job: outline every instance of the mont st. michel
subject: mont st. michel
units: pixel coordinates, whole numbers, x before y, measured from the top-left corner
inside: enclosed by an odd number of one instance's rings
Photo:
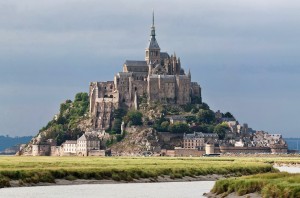
[[[74,101],[68,100],[60,106],[60,111],[46,126],[41,129],[36,137],[20,150],[19,155],[48,156],[164,156],[174,156],[178,157],[223,154],[233,154],[288,153],[287,145],[280,134],[270,134],[266,132],[254,130],[246,124],[240,124],[234,116],[229,112],[212,111],[208,105],[202,101],[201,87],[198,82],[192,82],[193,73],[181,64],[180,58],[175,54],[171,54],[162,51],[156,37],[156,32],[153,14],[150,38],[146,48],[144,60],[125,60],[122,72],[117,73],[111,81],[103,82],[90,82],[89,93],[78,93]]]

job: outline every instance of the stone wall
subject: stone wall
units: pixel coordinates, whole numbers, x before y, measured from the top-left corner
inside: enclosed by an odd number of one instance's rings
[[[259,153],[271,153],[271,148],[269,147],[238,147],[224,146],[220,146],[220,152],[223,153],[252,153],[252,154]]]
[[[190,149],[175,149],[175,156],[178,157],[197,157],[204,156],[202,155],[206,153],[205,152],[204,150]]]

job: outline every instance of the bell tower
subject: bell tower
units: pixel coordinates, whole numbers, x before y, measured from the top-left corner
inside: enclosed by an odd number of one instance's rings
[[[158,64],[160,64],[160,48],[157,41],[155,37],[156,36],[155,32],[154,19],[154,12],[153,10],[152,17],[152,22],[150,38],[147,48],[145,50],[145,61],[146,61],[148,65],[150,62],[155,65]]]

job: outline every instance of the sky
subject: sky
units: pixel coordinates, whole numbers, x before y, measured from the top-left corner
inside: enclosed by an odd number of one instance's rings
[[[271,133],[281,133],[285,137],[300,137],[299,113],[300,83],[300,1],[268,0],[187,0],[183,1],[179,0],[133,0],[129,1],[121,0],[106,1],[98,0],[28,0],[24,1],[14,0],[0,1],[0,135],[20,136],[37,134],[38,130],[47,124],[59,110],[59,105],[67,99],[73,99],[77,92],[88,92],[89,82],[112,80],[115,74],[120,71],[125,60],[144,60],[144,51],[149,38],[153,8],[155,12],[156,37],[162,51],[173,53],[180,57],[183,68],[191,70],[192,80],[198,82],[202,88],[203,100],[215,111],[231,112],[241,123],[246,123],[254,129],[267,131]]]

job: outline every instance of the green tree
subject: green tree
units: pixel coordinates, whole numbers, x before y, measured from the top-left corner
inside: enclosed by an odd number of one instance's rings
[[[126,111],[124,109],[120,108],[115,110],[114,109],[113,116],[115,119],[121,119],[126,115]]]
[[[42,132],[47,130],[46,134],[45,139],[54,139],[56,140],[58,145],[61,145],[64,141],[68,139],[71,140],[76,140],[79,135],[80,137],[83,133],[79,127],[78,129],[78,125],[88,111],[89,102],[88,95],[87,93],[80,93],[76,94],[74,102],[70,100],[66,100],[65,102],[60,105],[60,109],[59,114],[57,118],[52,120],[44,127],[39,131]]]
[[[201,132],[206,133],[213,133],[214,131],[215,125],[211,124],[202,124],[194,126],[191,127],[191,131]]]
[[[209,110],[200,109],[198,113],[197,112],[197,116],[198,122],[203,123],[210,124],[214,122],[215,122],[215,113],[213,111]]]
[[[205,103],[203,103],[199,105],[199,108],[205,110],[210,110],[210,107]]]
[[[169,128],[170,132],[175,133],[182,133],[189,132],[189,128],[188,124],[179,122],[174,124],[173,124],[169,126]]]
[[[88,101],[89,97],[87,93],[83,92],[79,92],[81,93],[77,93],[75,96],[75,101],[73,102],[82,101]]]
[[[191,99],[191,103],[194,104],[201,104],[201,102],[202,102],[200,97],[196,96],[192,96]]]
[[[122,120],[118,118],[116,119],[115,119],[113,123],[112,128],[111,130],[118,134],[122,133],[121,132],[121,128]]]
[[[129,111],[124,118],[124,122],[126,123],[130,123],[129,122],[133,125],[140,125],[144,124],[142,122],[142,118],[143,116],[141,112],[133,110],[134,111]]]
[[[161,130],[164,131],[168,131],[169,125],[170,125],[169,121],[166,121],[162,122],[160,126],[161,126]]]
[[[214,133],[218,134],[219,138],[219,139],[223,140],[225,138],[226,132],[230,130],[227,124],[225,123],[220,123],[222,124],[218,124],[214,129]]]
[[[231,118],[235,119],[233,115],[229,112],[226,112],[224,115],[225,118]]]

